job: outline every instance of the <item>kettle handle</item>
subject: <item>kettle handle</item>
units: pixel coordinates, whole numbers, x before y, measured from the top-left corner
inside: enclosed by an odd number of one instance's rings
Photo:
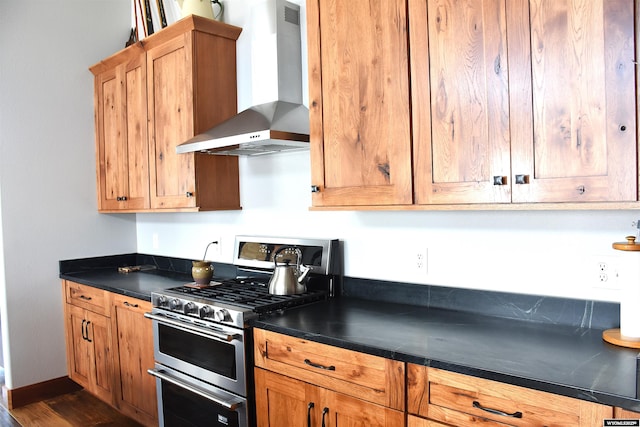
[[[286,249],[294,249],[296,253],[296,267],[298,268],[301,262],[302,254],[301,250],[298,248],[294,246],[283,246],[276,251],[273,256],[274,264],[275,267],[279,266],[278,265],[277,257],[280,253],[281,252]]]

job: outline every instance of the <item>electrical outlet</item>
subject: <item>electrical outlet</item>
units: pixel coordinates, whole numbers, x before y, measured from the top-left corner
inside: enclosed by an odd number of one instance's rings
[[[428,259],[427,255],[428,251],[426,247],[423,249],[418,249],[416,252],[415,265],[415,269],[417,273],[424,274],[428,274]]]
[[[619,288],[617,281],[617,267],[615,258],[610,256],[600,255],[595,255],[590,262],[591,265],[589,269],[591,277],[593,281],[593,287],[603,289],[610,289],[614,290]]]

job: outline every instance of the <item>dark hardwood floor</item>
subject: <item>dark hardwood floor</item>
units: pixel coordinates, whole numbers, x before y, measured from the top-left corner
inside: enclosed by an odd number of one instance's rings
[[[83,390],[66,394],[42,401],[30,404],[10,411],[0,404],[0,427],[138,427],[142,426],[138,423],[121,414],[116,410]],[[1,368],[0,386],[4,384],[4,372]]]

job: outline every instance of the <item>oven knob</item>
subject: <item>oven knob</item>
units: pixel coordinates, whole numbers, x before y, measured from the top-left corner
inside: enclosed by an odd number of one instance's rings
[[[168,303],[168,301],[166,297],[164,296],[159,296],[157,300],[157,306],[160,307],[166,307]]]
[[[179,309],[180,305],[180,300],[175,298],[169,302],[169,308],[174,311]]]
[[[231,317],[227,309],[222,309],[216,312],[215,311],[215,316],[216,320],[221,321],[230,321],[231,319]]]
[[[196,305],[192,302],[188,302],[184,307],[184,314],[194,314],[198,312],[198,309]]]
[[[213,311],[211,307],[205,305],[200,308],[199,314],[200,318],[204,319],[210,317],[212,317],[213,313]]]

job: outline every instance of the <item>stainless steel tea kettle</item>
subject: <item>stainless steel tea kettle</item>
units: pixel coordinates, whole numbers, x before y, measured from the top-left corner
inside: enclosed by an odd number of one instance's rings
[[[269,282],[268,290],[270,294],[279,295],[289,295],[298,294],[306,292],[306,288],[304,281],[311,268],[301,264],[302,253],[299,248],[291,246],[283,246],[275,252],[273,258],[275,267],[273,274]],[[290,265],[290,260],[285,260],[283,264],[278,265],[277,257],[281,252],[287,250],[293,250],[296,255],[296,265]]]

